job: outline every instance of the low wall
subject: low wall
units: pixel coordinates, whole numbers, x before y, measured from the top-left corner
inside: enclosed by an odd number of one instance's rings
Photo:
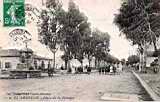
[[[10,78],[36,78],[41,77],[41,71],[37,70],[24,70],[26,71],[20,70],[13,70],[12,72],[11,70],[9,74]]]

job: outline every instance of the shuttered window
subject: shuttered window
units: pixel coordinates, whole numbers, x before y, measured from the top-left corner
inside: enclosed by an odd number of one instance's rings
[[[11,68],[11,63],[9,62],[5,62],[5,68]]]

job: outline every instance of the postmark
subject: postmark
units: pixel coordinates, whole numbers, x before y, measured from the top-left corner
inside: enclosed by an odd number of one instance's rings
[[[4,20],[3,25],[6,26],[10,27],[19,26],[25,26],[25,13],[24,2],[26,1],[22,0],[3,0],[3,22]]]
[[[37,8],[30,4],[25,4],[25,12],[26,20],[26,24],[30,24],[32,22],[36,23],[38,25],[40,22],[40,17],[41,11]]]
[[[24,29],[18,29],[20,28],[16,29],[15,29],[10,32],[9,35],[12,39],[13,41],[20,44],[20,45],[24,45],[22,44],[26,43],[26,41],[29,42],[27,41],[31,41],[32,37],[32,36],[28,31]]]

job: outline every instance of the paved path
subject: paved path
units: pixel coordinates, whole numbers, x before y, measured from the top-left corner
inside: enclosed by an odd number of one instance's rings
[[[40,79],[19,79],[3,80],[5,79],[0,80],[0,90],[4,91],[1,94],[2,97],[2,94],[11,93],[15,93],[22,92],[35,94],[33,93],[39,93],[41,92],[45,94],[46,93],[50,93],[52,97],[59,97],[57,96],[68,98],[74,102],[78,102],[79,99],[82,102],[95,102],[99,101],[101,96],[105,93],[114,93],[133,94],[140,95],[141,98],[141,94],[144,94],[144,92],[141,88],[141,87],[135,78],[132,73],[128,72],[127,73],[123,72],[122,74],[118,75],[99,75],[98,73],[94,73],[89,75],[84,74],[76,75],[70,75],[56,76],[52,78],[48,78],[48,77]],[[65,100],[69,100],[69,99],[67,99]]]

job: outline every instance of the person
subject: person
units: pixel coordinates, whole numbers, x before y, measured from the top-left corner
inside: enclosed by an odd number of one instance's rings
[[[7,13],[11,18],[11,22],[12,24],[16,24],[18,22],[17,19],[16,14],[16,10],[17,10],[19,6],[17,5],[16,4],[14,1],[8,10]]]
[[[118,62],[116,62],[115,64],[116,70],[118,67]]]
[[[91,72],[91,67],[88,67],[87,65],[87,73],[90,74]]]
[[[135,69],[136,70],[138,70],[139,66],[139,63],[137,63]]]
[[[108,67],[108,71],[106,72],[110,72],[110,68],[111,64],[109,63]]]
[[[110,69],[110,73],[113,73],[113,64],[111,64]]]
[[[30,65],[29,70],[34,70],[33,66],[31,66]]]
[[[72,69],[69,67],[67,72],[70,73],[72,73]]]
[[[53,76],[53,69],[52,68],[48,68],[48,76],[51,77]]]
[[[117,64],[113,64],[113,72],[115,75],[116,72],[116,68],[117,70],[116,65]]]
[[[159,68],[158,59],[156,59],[155,58],[154,63],[153,69],[154,73],[158,73],[159,72]]]
[[[40,66],[39,65],[38,70],[42,70],[43,71],[42,67]]]
[[[78,67],[79,73],[83,73],[83,67],[79,66],[81,67]]]
[[[123,68],[122,62],[120,62],[118,66],[119,66],[119,72],[122,72]]]
[[[105,76],[107,73],[108,66],[105,66]]]
[[[64,74],[65,67],[64,69],[63,65],[61,65],[60,69],[60,73],[63,74]]]
[[[102,67],[102,74],[106,73],[105,72],[105,67]]]
[[[88,74],[88,65],[86,65],[85,68]]]
[[[60,69],[63,70],[64,70],[63,65],[62,65]]]

